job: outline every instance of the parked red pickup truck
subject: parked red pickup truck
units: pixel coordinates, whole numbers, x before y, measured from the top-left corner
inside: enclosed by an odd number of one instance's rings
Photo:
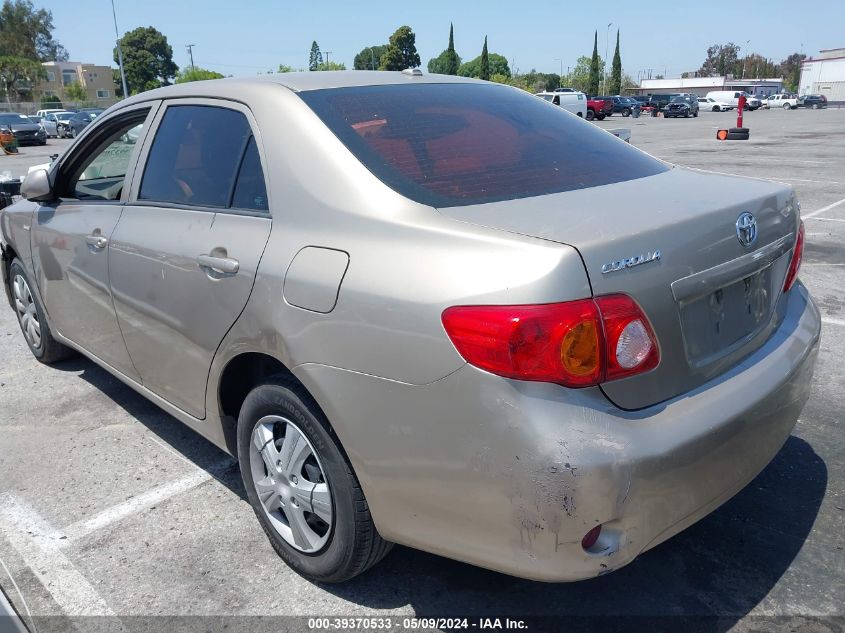
[[[587,120],[591,120],[595,119],[602,120],[607,116],[611,115],[613,111],[613,102],[609,99],[600,99],[588,96],[587,103],[587,109],[586,116]]]

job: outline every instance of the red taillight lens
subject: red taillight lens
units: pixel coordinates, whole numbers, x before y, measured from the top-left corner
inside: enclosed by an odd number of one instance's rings
[[[659,352],[654,333],[648,321],[637,304],[628,295],[608,295],[595,298],[603,318],[605,335],[607,340],[607,357],[606,380],[612,380],[653,369],[659,362]]]
[[[442,316],[444,328],[460,354],[472,365],[501,376],[524,380],[552,382],[571,387],[584,387],[650,370],[659,363],[659,354],[656,338],[644,314],[634,300],[625,295],[609,295],[595,298],[554,304],[505,306],[460,306],[447,309]]]
[[[804,236],[805,232],[803,220],[799,222],[798,233],[792,256],[785,280],[784,287],[784,292],[790,290],[797,278],[803,256],[804,240]]]

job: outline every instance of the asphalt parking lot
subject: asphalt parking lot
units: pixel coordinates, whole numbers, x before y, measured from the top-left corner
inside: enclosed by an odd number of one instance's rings
[[[49,368],[33,360],[10,308],[0,305],[0,584],[19,612],[41,632],[103,626],[118,630],[167,630],[177,625],[204,630],[223,624],[231,630],[308,630],[307,619],[279,619],[267,616],[390,616],[399,631],[404,616],[536,617],[529,630],[630,630],[638,624],[649,630],[724,631],[843,631],[845,621],[845,295],[845,108],[816,111],[757,111],[746,115],[750,141],[716,142],[716,128],[735,126],[736,114],[703,112],[697,119],[626,118],[616,115],[598,125],[632,129],[632,144],[663,159],[686,166],[792,183],[802,204],[807,242],[801,278],[817,300],[824,317],[822,341],[811,397],[792,436],[772,463],[745,490],[705,519],[613,574],[574,584],[544,584],[516,579],[399,546],[371,571],[341,586],[312,584],[290,571],[274,553],[249,507],[235,461],[90,362],[79,358]],[[52,140],[45,148],[23,148],[17,157],[0,157],[0,170],[20,174],[71,142]],[[199,619],[152,619],[148,616],[207,616]]]

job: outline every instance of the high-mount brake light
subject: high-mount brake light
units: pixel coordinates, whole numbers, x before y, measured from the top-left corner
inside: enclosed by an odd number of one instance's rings
[[[458,306],[449,308],[441,315],[444,328],[458,351],[470,364],[500,376],[523,380],[551,382],[574,388],[591,386],[648,371],[659,364],[659,349],[655,335],[645,315],[635,301],[627,295],[617,294],[553,304],[499,306]]]

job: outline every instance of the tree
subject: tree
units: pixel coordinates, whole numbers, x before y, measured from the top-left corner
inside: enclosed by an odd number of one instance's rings
[[[617,38],[615,51],[613,59],[610,78],[607,89],[609,95],[616,95],[621,93],[622,83],[622,67],[620,51],[620,39],[619,30],[617,30]]]
[[[733,43],[728,43],[723,45],[715,44],[707,49],[707,56],[699,71],[699,75],[703,77],[718,76],[724,76],[728,74],[739,74],[737,71],[741,69],[741,65],[738,61],[740,47]]]
[[[498,74],[510,78],[512,74],[506,58],[500,54],[492,53],[488,53],[488,67],[490,76]],[[461,64],[458,70],[458,75],[466,77],[473,77],[480,78],[481,74],[481,61],[482,57],[478,56],[472,60]]]
[[[430,59],[427,67],[429,73],[456,75],[461,64],[461,57],[455,52],[454,44],[453,25],[450,23],[450,29],[448,47],[438,57]]]
[[[22,95],[30,93],[34,81],[47,75],[43,66],[37,61],[15,56],[0,56],[0,79],[5,95],[6,101],[11,102],[13,95],[16,100],[21,100]]]
[[[403,70],[407,68],[415,68],[420,66],[421,61],[415,45],[415,34],[409,26],[400,26],[389,39],[388,47],[382,56],[380,62],[380,70]]]
[[[807,58],[805,54],[794,53],[790,55],[779,64],[779,71],[784,80],[784,88],[789,92],[797,92],[799,88],[801,67],[803,60]]]
[[[87,98],[87,94],[83,86],[77,81],[75,81],[65,88],[65,93],[68,100],[74,102],[84,102]]]
[[[53,61],[66,61],[68,57],[65,48],[52,38],[53,24],[51,11],[43,9],[35,10],[33,4],[28,0],[5,0],[0,11],[0,56],[18,57],[38,62]]]
[[[57,107],[61,107],[61,99],[55,95],[43,95],[40,99],[40,103],[43,109],[53,108]]]
[[[329,61],[319,64],[316,70],[321,71],[331,71],[346,70],[345,64],[336,62]]]
[[[323,57],[319,46],[316,41],[312,41],[312,44],[309,57],[309,63],[308,67],[309,71],[315,71],[318,69],[319,65],[323,63]]]
[[[635,80],[631,76],[624,72],[622,76],[621,90],[621,94],[637,89],[639,86]]]
[[[278,68],[277,73],[284,73],[295,72],[295,69],[291,66],[284,64],[279,64]]]
[[[593,65],[593,61],[590,57],[582,56],[578,58],[576,65],[569,74],[570,75],[561,78],[561,83],[575,89],[586,93],[590,93],[591,71]],[[598,63],[601,64],[603,60],[599,58]]]
[[[595,95],[599,93],[600,73],[600,68],[601,68],[597,45],[597,30],[594,37],[594,48],[590,64],[589,75],[588,94]]]
[[[487,42],[487,35],[485,38],[482,50],[479,68],[479,78],[488,82],[490,78],[490,67]]]
[[[205,80],[220,79],[225,77],[220,73],[198,67],[189,67],[179,71],[176,76],[175,83],[177,84]]]
[[[376,70],[379,68],[381,56],[386,52],[388,46],[386,45],[376,45],[362,49],[353,59],[353,70]]]
[[[135,94],[170,84],[178,69],[172,58],[172,48],[163,34],[153,27],[139,27],[125,34],[120,40],[120,45],[123,55],[124,69],[130,93]],[[119,62],[116,47],[113,55],[115,63]]]

